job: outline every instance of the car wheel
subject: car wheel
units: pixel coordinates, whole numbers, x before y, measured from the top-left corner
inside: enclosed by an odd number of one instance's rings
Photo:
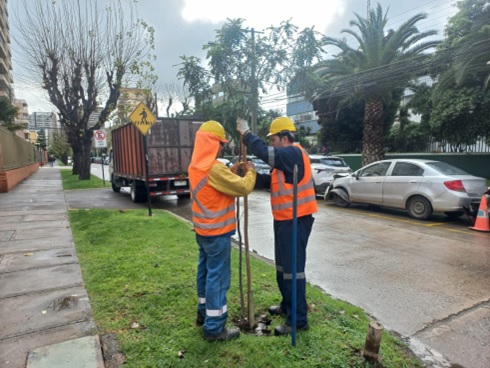
[[[464,211],[454,211],[452,212],[444,212],[445,215],[451,219],[456,219],[464,215]]]
[[[339,195],[337,193],[333,193],[333,199],[335,204],[340,207],[345,208],[349,206],[350,206],[350,202],[349,202],[345,200]],[[348,197],[348,196],[347,192],[343,189],[338,188],[337,190],[342,191],[344,192],[346,197]]]
[[[421,196],[415,196],[409,200],[408,204],[407,209],[409,213],[410,217],[421,220],[425,220],[431,216],[432,212],[432,208],[430,202],[425,198]]]

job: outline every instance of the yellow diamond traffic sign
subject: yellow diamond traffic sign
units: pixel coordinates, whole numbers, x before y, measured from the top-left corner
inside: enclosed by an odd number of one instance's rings
[[[155,123],[156,119],[155,117],[146,105],[141,101],[139,104],[129,116],[130,121],[140,130],[143,135],[146,135],[151,127]]]

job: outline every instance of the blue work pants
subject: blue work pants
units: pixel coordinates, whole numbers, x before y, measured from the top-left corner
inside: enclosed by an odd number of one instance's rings
[[[199,258],[197,272],[198,311],[206,318],[203,327],[204,335],[206,336],[218,334],[222,331],[226,323],[228,315],[227,302],[227,293],[230,287],[231,277],[230,255],[231,253],[231,238],[229,235],[210,237],[206,237],[196,234],[196,239],[199,246]]]
[[[293,231],[293,220],[278,221],[274,220],[274,227],[275,257],[276,271],[276,280],[283,299],[280,304],[281,310],[285,312],[287,316],[286,321],[287,325],[292,325],[292,271]],[[313,215],[308,215],[297,218],[297,253],[296,264],[297,276],[296,325],[299,329],[308,323],[307,313],[306,290],[306,277],[305,273],[306,251],[308,241],[312,228],[314,220]]]

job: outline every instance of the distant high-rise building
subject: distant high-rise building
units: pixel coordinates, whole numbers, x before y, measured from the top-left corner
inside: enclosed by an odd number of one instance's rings
[[[9,30],[8,19],[7,0],[0,0],[0,97],[7,97],[11,101],[13,101],[13,88],[12,90],[13,78],[11,72],[12,68],[11,55]]]
[[[29,130],[53,129],[58,128],[57,123],[56,114],[52,112],[34,112],[27,117],[29,123]]]

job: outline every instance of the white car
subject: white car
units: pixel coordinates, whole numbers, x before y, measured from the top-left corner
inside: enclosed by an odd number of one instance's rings
[[[410,217],[421,220],[429,218],[433,212],[444,212],[448,217],[455,218],[464,214],[466,209],[478,204],[482,196],[487,190],[486,179],[471,175],[460,169],[444,162],[419,159],[390,159],[372,163],[345,177],[337,177],[325,194],[325,200],[333,199],[338,206],[346,207],[353,203],[360,203],[407,210]]]
[[[334,179],[334,174],[345,173],[351,173],[352,170],[345,162],[341,157],[334,156],[314,155],[309,155],[312,171],[312,175],[314,183],[315,188],[315,192],[323,195],[325,191],[330,184]]]

